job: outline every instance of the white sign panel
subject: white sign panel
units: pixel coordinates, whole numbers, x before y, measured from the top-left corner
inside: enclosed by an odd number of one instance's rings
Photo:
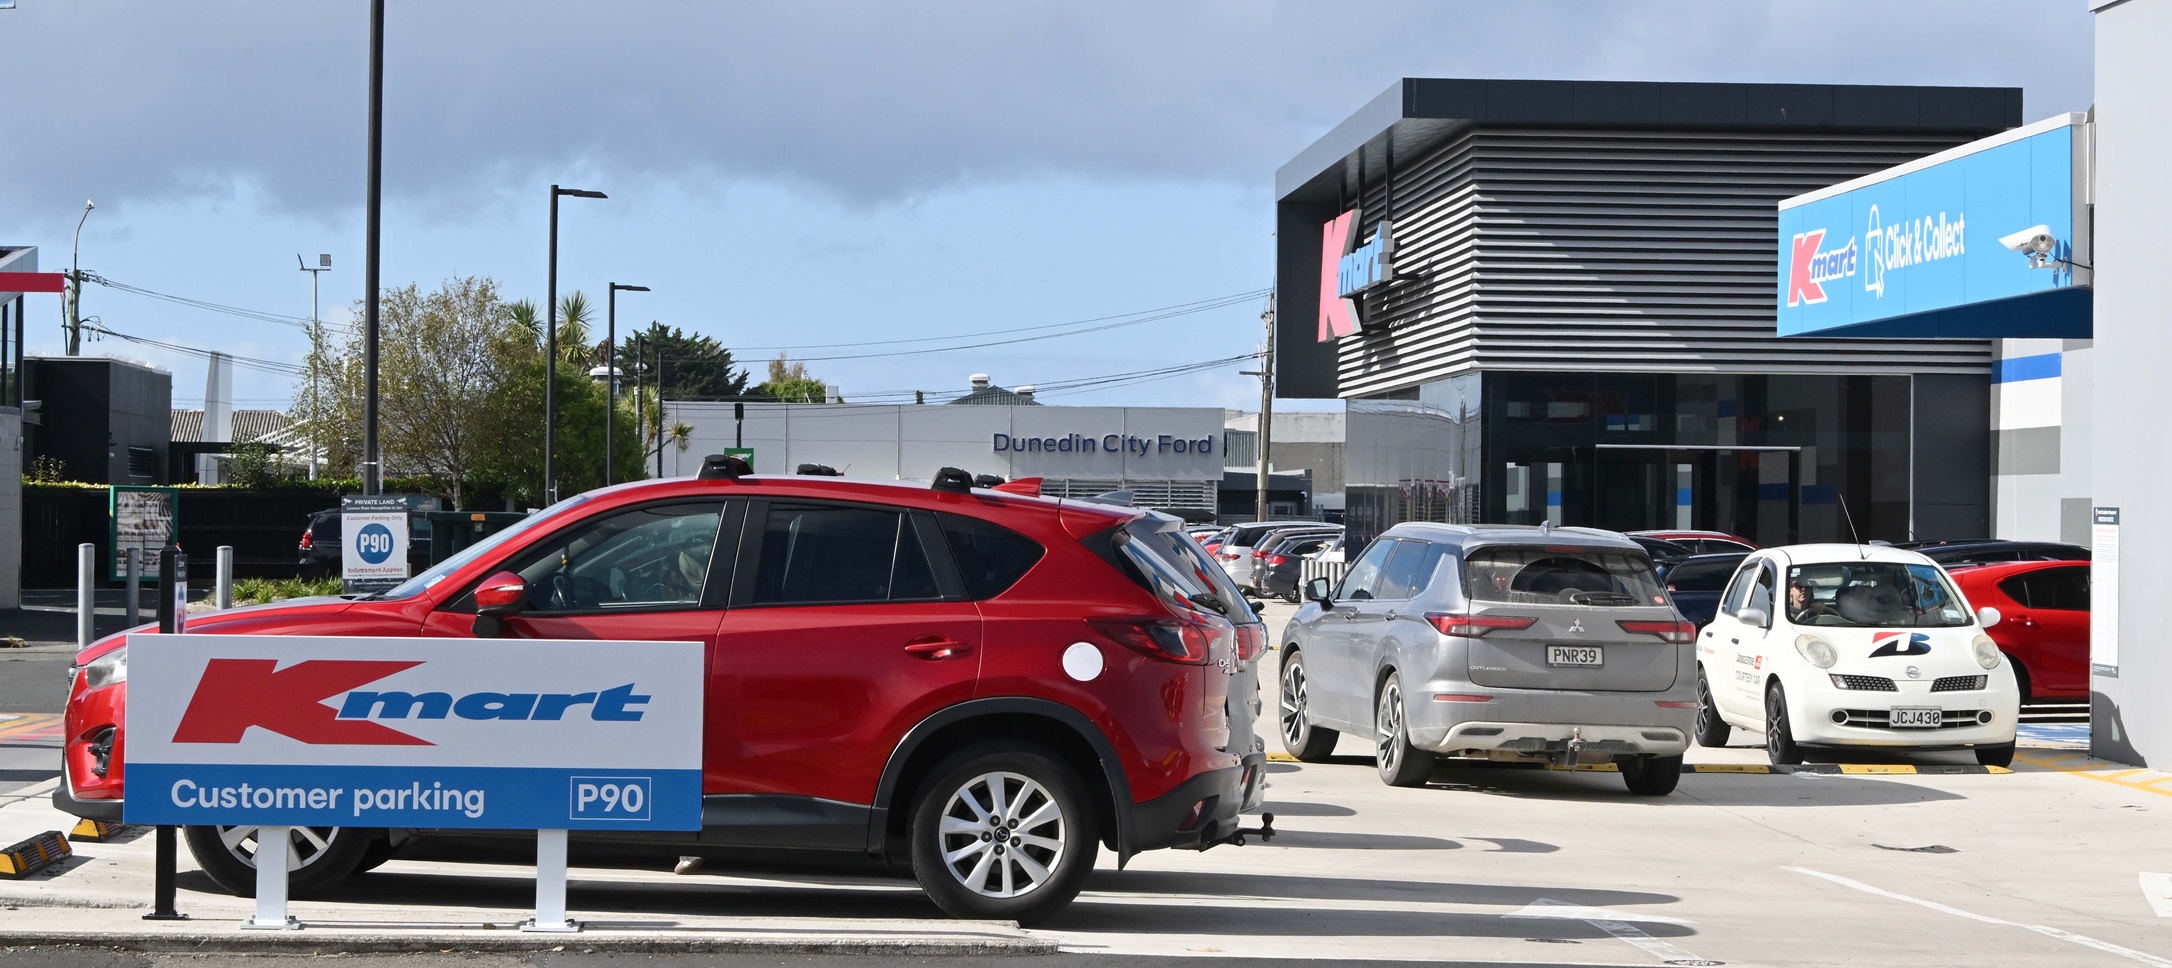
[[[2092,675],[2117,678],[2119,665],[2120,575],[2120,509],[2116,507],[2094,507],[2092,511],[2092,556],[2090,600],[2090,659]]]
[[[343,498],[341,520],[342,546],[342,572],[347,592],[377,591],[392,588],[409,576],[409,522],[408,501],[403,495],[366,497],[350,496]]]
[[[701,642],[657,642],[138,634],[129,638],[131,677],[127,716],[128,823],[519,829],[699,830],[704,666]]]

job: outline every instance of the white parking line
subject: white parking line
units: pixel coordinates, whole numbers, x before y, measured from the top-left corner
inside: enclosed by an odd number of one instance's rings
[[[1927,908],[1982,923],[2018,927],[2120,956],[2156,968],[2172,968],[2172,961],[2156,956],[2053,927],[2016,922],[1966,911],[1936,902],[1900,894],[1840,876],[1800,867],[1785,867],[1790,871],[1822,879],[1862,892]]]
[[[1573,905],[1547,898],[1538,898],[1533,903],[1518,911],[1503,916],[1507,918],[1540,918],[1581,920],[1660,959],[1664,964],[1675,966],[1712,966],[1724,963],[1700,958],[1670,943],[1653,937],[1624,919],[1685,925],[1690,922],[1675,918],[1653,915],[1634,915],[1607,909]]]
[[[2145,872],[2141,872],[2138,877],[2140,888],[2157,917],[2172,917],[2172,874]]]

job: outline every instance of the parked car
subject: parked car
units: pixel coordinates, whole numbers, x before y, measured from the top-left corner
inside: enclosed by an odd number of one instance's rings
[[[298,544],[301,578],[337,577],[343,573],[343,551],[342,511],[336,508],[311,513]],[[409,539],[408,550],[409,574],[418,574],[430,566],[432,525],[422,510],[409,511]]]
[[[2011,664],[2022,703],[2035,699],[2086,700],[2090,693],[2090,564],[2082,561],[2027,561],[1970,567],[1950,566],[1948,572],[1972,606],[1997,608],[1999,619],[1985,630]]]
[[[966,473],[946,469],[932,486],[823,477],[746,475],[744,461],[715,457],[699,476],[611,486],[565,499],[376,597],[307,599],[192,618],[189,631],[219,634],[704,640],[711,654],[703,772],[703,852],[795,848],[912,869],[926,893],[954,917],[1037,920],[1072,900],[1104,846],[1122,861],[1146,849],[1210,847],[1232,839],[1247,789],[1259,781],[1232,740],[1229,689],[1239,663],[1252,659],[1254,615],[1166,517],[1130,509],[972,489]],[[126,632],[104,638],[79,653],[67,708],[64,777],[54,802],[76,816],[119,820],[125,791]],[[295,832],[291,891],[312,895],[388,857],[393,838],[432,833],[325,827]],[[230,892],[252,892],[255,828],[189,827],[185,837],[204,872]],[[1025,796],[1019,813],[975,818],[962,804]],[[684,847],[684,835],[657,834],[656,844]],[[998,857],[999,828],[1017,848]]]
[[[2091,557],[2090,549],[2077,545],[2058,542],[1979,539],[1930,542],[1912,542],[1893,545],[1899,548],[1916,551],[1943,566],[1951,566],[2018,561],[2088,561]]]
[[[1275,596],[1289,603],[1300,603],[1303,564],[1306,559],[1340,540],[1340,535],[1298,532],[1275,538],[1256,568],[1257,578],[1255,585],[1263,594]]]
[[[1330,541],[1319,550],[1313,553],[1310,557],[1313,561],[1337,564],[1343,563],[1347,537],[1347,533],[1335,535]]]
[[[1422,785],[1439,756],[1617,763],[1631,792],[1662,796],[1676,787],[1694,719],[1693,629],[1667,601],[1641,548],[1616,533],[1585,529],[1404,523],[1367,545],[1338,586],[1317,579],[1306,588],[1309,600],[1288,623],[1281,645],[1282,740],[1292,756],[1311,762],[1327,757],[1341,732],[1376,738],[1378,773],[1391,786]]]
[[[1725,532],[1704,530],[1667,530],[1661,529],[1630,532],[1631,537],[1649,537],[1667,541],[1687,548],[1693,554],[1745,553],[1758,550],[1758,545],[1748,539]]]
[[[1273,532],[1295,528],[1323,531],[1339,530],[1339,526],[1306,521],[1276,521],[1235,525],[1213,552],[1217,560],[1240,589],[1251,587],[1252,572],[1255,561],[1253,554],[1260,539]]]
[[[1942,569],[1923,554],[1887,547],[1830,544],[1789,546],[1752,553],[1739,567],[1724,594],[1718,614],[1698,640],[1698,741],[1705,746],[1725,746],[1734,728],[1763,732],[1773,764],[1800,764],[1806,749],[1856,747],[1973,751],[1980,764],[2006,767],[2013,758],[2020,699],[2011,665],[1984,629],[1998,618],[1988,611],[1979,618]]]
[[[1247,580],[1239,584],[1252,594],[1264,597],[1269,594],[1263,584],[1275,547],[1292,538],[1317,537],[1326,538],[1341,534],[1339,528],[1314,526],[1308,527],[1283,529],[1269,532],[1257,539],[1251,554],[1253,561]]]
[[[1658,570],[1659,577],[1677,609],[1687,621],[1700,628],[1712,621],[1718,607],[1722,591],[1745,557],[1746,553],[1724,553],[1691,556],[1662,567]]]
[[[1641,535],[1630,534],[1625,536],[1644,550],[1654,564],[1662,566],[1691,557],[1697,553],[1688,546],[1664,539]]]

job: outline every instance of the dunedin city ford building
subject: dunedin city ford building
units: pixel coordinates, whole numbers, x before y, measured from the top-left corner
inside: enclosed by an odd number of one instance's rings
[[[1847,538],[1851,519],[1864,539],[1979,537],[1992,533],[1992,339],[1940,339],[1934,330],[1787,337],[1781,306],[1861,283],[1874,266],[1891,282],[1975,247],[1981,214],[1955,206],[1891,218],[1869,243],[1848,232],[1780,241],[1781,202],[2015,128],[2024,116],[2019,89],[1401,79],[1277,172],[1278,382],[1281,395],[1347,400],[1346,522],[1362,538],[1402,520],[1541,522],[1622,529],[1711,527],[1769,544]]]

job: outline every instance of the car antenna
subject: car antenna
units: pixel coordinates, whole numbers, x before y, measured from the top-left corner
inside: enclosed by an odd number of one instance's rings
[[[1860,560],[1867,560],[1867,548],[1862,541],[1853,520],[1844,495],[1836,495],[1851,533],[1851,537],[1858,548]]]

